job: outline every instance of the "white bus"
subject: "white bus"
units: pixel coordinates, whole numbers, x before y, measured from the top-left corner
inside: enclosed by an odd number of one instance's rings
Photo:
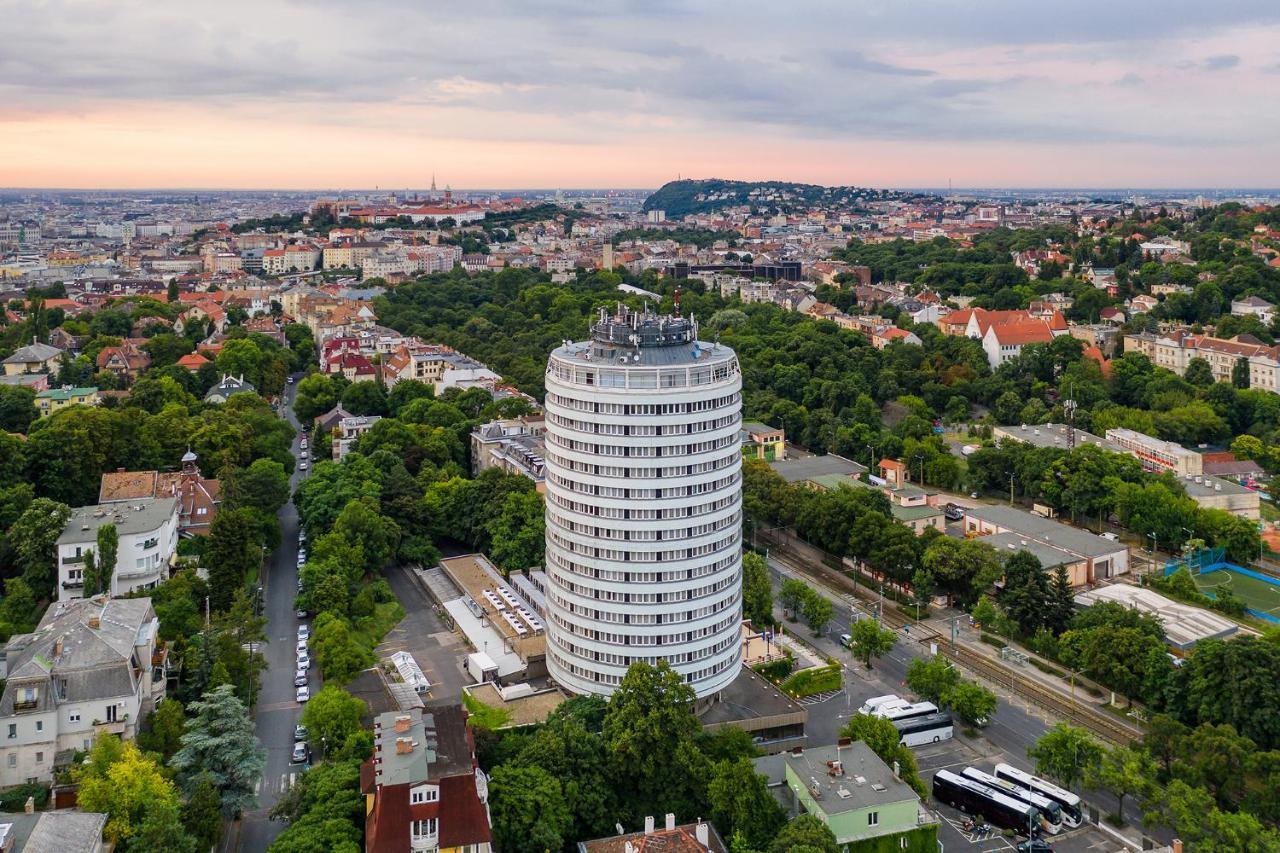
[[[858,712],[865,715],[874,713],[876,709],[883,705],[890,704],[904,705],[908,703],[897,695],[885,695],[870,698],[863,703]]]
[[[938,742],[953,738],[952,717],[946,713],[936,713],[923,716],[891,721],[900,734],[900,743],[911,747]]]
[[[1062,822],[1069,828],[1079,827],[1083,819],[1080,797],[1045,780],[1007,764],[1001,763],[995,766],[993,773],[996,777],[1010,782],[1026,790],[1032,791],[1060,805]]]
[[[915,704],[885,705],[878,708],[873,712],[874,716],[881,717],[892,721],[909,719],[938,713],[939,709],[936,705],[930,702],[923,702]]]
[[[1027,802],[1037,809],[1040,829],[1044,834],[1058,834],[1062,829],[1062,808],[1057,802],[1026,788],[973,767],[966,767],[961,771],[964,776],[992,788],[1003,792],[1010,796]]]

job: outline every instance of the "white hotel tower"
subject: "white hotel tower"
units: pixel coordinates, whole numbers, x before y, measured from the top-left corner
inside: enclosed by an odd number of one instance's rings
[[[741,374],[736,354],[728,347],[699,341],[693,319],[634,312],[621,305],[612,317],[602,308],[586,342],[568,342],[551,353],[546,372],[546,537],[548,670],[557,683],[576,693],[612,694],[632,662],[666,660],[702,698],[718,693],[738,676],[740,667],[741,575]]]

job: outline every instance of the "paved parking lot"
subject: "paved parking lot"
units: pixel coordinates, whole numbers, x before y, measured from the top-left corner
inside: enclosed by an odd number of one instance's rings
[[[387,579],[394,593],[406,612],[406,616],[386,636],[375,652],[381,661],[397,651],[409,651],[433,687],[425,698],[427,702],[458,701],[464,681],[461,662],[466,649],[461,639],[442,622],[435,610],[433,603],[419,586],[407,567],[395,566],[387,570]]]
[[[964,767],[973,765],[989,772],[995,764],[1003,761],[1031,769],[1025,760],[1016,760],[980,737],[970,738],[958,733],[951,741],[914,748],[921,778],[930,786],[933,772],[944,768],[957,772]],[[987,851],[1012,850],[1023,837],[1007,838],[997,833],[979,837],[962,827],[966,816],[957,810],[930,799],[929,806],[943,819],[938,832],[944,850]],[[1096,827],[1084,826],[1073,830],[1068,830],[1047,839],[1055,851],[1062,853],[1076,853],[1126,850],[1124,846]]]

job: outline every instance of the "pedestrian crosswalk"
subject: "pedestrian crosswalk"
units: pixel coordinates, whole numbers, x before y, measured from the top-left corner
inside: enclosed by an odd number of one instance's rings
[[[266,788],[278,795],[286,793],[298,780],[301,774],[300,770],[281,774],[276,780],[260,779],[255,786],[255,794],[260,796],[264,790],[264,782]]]

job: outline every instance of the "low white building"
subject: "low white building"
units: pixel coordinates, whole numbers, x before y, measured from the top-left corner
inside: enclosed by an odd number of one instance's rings
[[[332,448],[333,461],[341,462],[361,436],[372,428],[374,424],[381,420],[381,416],[350,416],[341,418],[333,435]]]
[[[115,524],[118,536],[117,554],[109,592],[112,597],[121,596],[138,589],[150,589],[166,578],[179,541],[179,501],[173,497],[140,499],[75,508],[56,543],[59,600],[79,598],[84,594],[85,554],[90,551],[97,552],[97,530],[108,524]]]
[[[1242,316],[1250,315],[1258,317],[1263,324],[1270,325],[1275,315],[1275,306],[1267,301],[1256,296],[1251,296],[1240,299],[1233,300],[1231,304],[1231,315]]]
[[[111,599],[100,597],[51,603],[34,633],[13,635],[3,649],[0,673],[6,680],[0,699],[0,786],[52,781],[55,764],[69,764],[73,751],[89,749],[96,734],[103,731],[130,740],[135,737],[141,722],[165,695],[167,671],[166,654],[158,638],[159,623],[149,598]]]

